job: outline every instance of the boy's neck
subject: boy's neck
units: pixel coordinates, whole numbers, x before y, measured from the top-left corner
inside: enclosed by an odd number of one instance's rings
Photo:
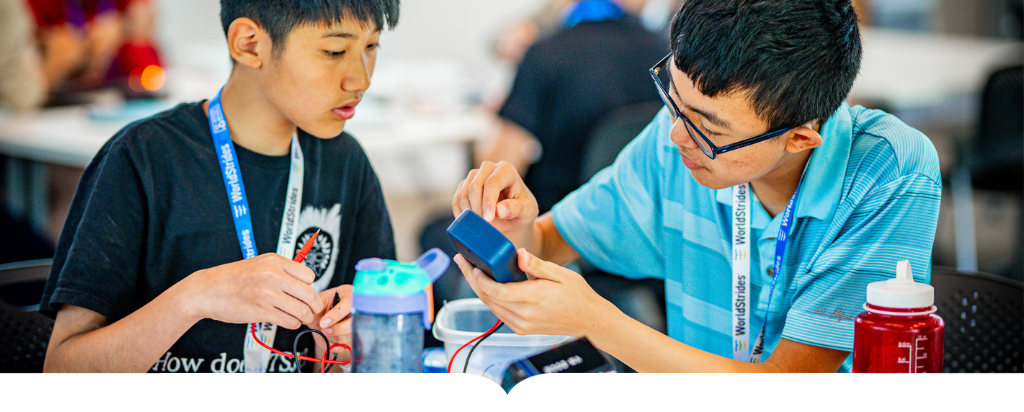
[[[791,159],[770,173],[759,179],[751,182],[751,189],[755,194],[765,211],[773,218],[784,211],[788,203],[797,189],[804,169],[814,149],[803,151],[793,155]]]
[[[269,156],[283,156],[289,153],[291,139],[297,127],[269,102],[247,70],[236,66],[221,93],[222,105],[232,140],[235,144],[257,153]]]

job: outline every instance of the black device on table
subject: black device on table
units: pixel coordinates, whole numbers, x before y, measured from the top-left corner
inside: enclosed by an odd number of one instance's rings
[[[512,362],[506,370],[501,385],[508,393],[518,383],[532,376],[551,373],[615,373],[615,367],[606,356],[593,346],[586,337],[583,337],[538,354]]]

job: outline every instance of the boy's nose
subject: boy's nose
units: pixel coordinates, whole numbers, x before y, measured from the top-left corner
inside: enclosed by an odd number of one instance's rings
[[[685,122],[677,118],[673,122],[670,131],[670,140],[678,146],[683,146],[689,148],[696,148],[696,145],[686,127]]]
[[[363,59],[359,59],[354,68],[343,77],[342,86],[341,84],[343,90],[351,92],[362,92],[368,89],[370,82],[371,70],[369,64]]]

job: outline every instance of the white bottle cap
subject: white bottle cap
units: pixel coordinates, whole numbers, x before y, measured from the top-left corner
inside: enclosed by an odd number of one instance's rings
[[[897,273],[896,278],[869,284],[867,288],[867,304],[887,308],[898,308],[902,309],[931,307],[934,303],[934,288],[930,285],[923,283],[918,283],[913,280],[909,260],[902,260],[897,263]]]

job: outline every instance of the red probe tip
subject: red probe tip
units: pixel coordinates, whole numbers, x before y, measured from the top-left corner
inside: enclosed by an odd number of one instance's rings
[[[296,253],[296,254],[293,260],[300,263],[304,260],[311,249],[314,243],[320,232],[319,228],[306,242],[300,251]]]

